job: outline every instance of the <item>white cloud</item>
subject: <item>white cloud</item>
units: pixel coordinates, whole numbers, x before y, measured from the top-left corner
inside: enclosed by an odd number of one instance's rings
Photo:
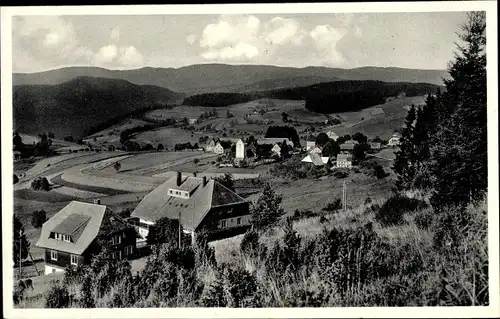
[[[346,29],[342,28],[335,28],[329,25],[317,25],[314,29],[310,31],[310,35],[315,42],[320,56],[326,62],[332,64],[338,64],[343,62],[344,58],[341,53],[337,49],[337,44],[347,33]]]
[[[117,56],[118,54],[118,50],[116,46],[114,45],[108,45],[100,48],[96,54],[94,56],[93,62],[97,65],[107,64],[111,64]]]
[[[265,37],[265,41],[270,44],[276,44],[280,45],[290,41],[295,44],[300,44],[303,38],[304,34],[303,30],[301,30],[298,22],[292,19],[285,19],[280,17],[276,17],[269,21],[269,22],[266,26],[268,30],[267,34]]]
[[[195,43],[197,36],[194,34],[189,34],[191,35],[187,36],[186,41],[191,45],[193,45]]]
[[[117,62],[121,65],[124,66],[131,67],[142,66],[144,62],[144,58],[142,54],[133,46],[129,46],[127,47],[121,47],[120,50],[120,56]]]
[[[234,46],[227,46],[222,48],[218,50],[211,50],[202,54],[201,56],[207,60],[232,60],[247,59],[251,59],[259,55],[259,51],[257,47],[244,42],[240,42]]]
[[[111,30],[110,34],[110,38],[114,41],[116,42],[117,41],[120,39],[120,29],[119,27],[115,27]]]
[[[242,18],[239,16],[222,16],[218,23],[210,24],[204,28],[200,42],[201,47],[207,48],[222,47],[220,46],[235,44],[239,42],[252,42],[256,40],[260,25],[260,20],[254,16],[249,16]]]

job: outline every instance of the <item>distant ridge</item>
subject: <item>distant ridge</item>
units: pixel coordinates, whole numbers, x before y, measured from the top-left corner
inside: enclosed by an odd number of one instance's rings
[[[390,67],[364,67],[349,69],[310,66],[301,68],[264,65],[199,64],[175,68],[161,68],[147,67],[131,70],[112,70],[96,67],[68,67],[36,73],[13,73],[13,85],[57,85],[81,76],[86,76],[125,80],[137,85],[152,85],[170,89],[177,92],[182,92],[189,95],[194,94],[216,92],[239,92],[259,90],[270,90],[291,87],[311,85],[315,83],[326,82],[338,80],[371,80],[387,82],[398,82],[427,83],[439,85],[443,84],[442,79],[450,77],[446,70],[425,70]]]
[[[14,85],[13,90],[13,107],[14,129],[24,133],[54,132],[59,139],[71,134],[75,137],[82,137],[88,134],[89,130],[106,122],[142,109],[146,109],[158,105],[163,105],[183,99],[183,95],[165,88],[149,85],[140,86],[121,79],[110,79],[99,77],[81,76],[57,85]]]

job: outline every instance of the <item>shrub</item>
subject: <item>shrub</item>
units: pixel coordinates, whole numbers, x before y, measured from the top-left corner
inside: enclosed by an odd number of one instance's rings
[[[322,209],[323,211],[332,212],[336,211],[340,209],[341,209],[342,205],[341,199],[337,197],[335,200],[329,203]]]
[[[67,308],[69,305],[70,301],[70,297],[67,289],[65,286],[58,284],[54,284],[47,293],[46,302],[46,307],[49,308]]]
[[[410,212],[414,211],[418,209],[423,209],[428,206],[425,202],[417,199],[405,197],[400,195],[396,195],[389,198],[376,213],[375,218],[383,225],[397,225],[403,223],[403,217],[404,213]]]
[[[432,211],[428,209],[425,209],[420,211],[415,215],[414,220],[416,225],[419,229],[426,230],[430,228],[433,223],[434,219],[434,215]]]
[[[44,222],[45,223],[47,220],[46,213],[44,210],[40,210],[40,211],[37,210],[32,213],[32,217],[31,224],[32,224],[34,228],[41,228]]]
[[[239,266],[232,268],[228,266],[224,266],[224,291],[227,307],[251,307],[256,305],[258,299],[256,294],[257,290],[257,281],[255,277],[245,269]]]
[[[115,162],[113,166],[116,171],[119,171],[121,168],[121,164],[119,162]]]
[[[367,205],[371,204],[372,202],[371,198],[369,197],[368,196],[365,200],[364,204]]]
[[[313,217],[318,216],[318,213],[310,210],[300,210],[297,209],[294,211],[294,215],[291,217],[295,220],[303,219]]]
[[[35,179],[34,179],[31,184],[31,188],[34,190],[40,190],[49,191],[50,189],[50,185],[48,181],[45,177],[40,177]]]
[[[259,236],[257,232],[255,231],[250,231],[246,232],[240,244],[240,248],[243,253],[248,255],[251,256],[257,256],[259,247]]]
[[[337,178],[341,179],[345,178],[349,176],[349,169],[345,168],[335,168],[333,171],[333,175]]]

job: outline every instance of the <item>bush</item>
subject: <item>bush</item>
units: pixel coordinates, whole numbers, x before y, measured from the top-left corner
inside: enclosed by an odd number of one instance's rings
[[[46,301],[46,308],[66,308],[69,306],[70,300],[69,294],[67,288],[62,285],[58,284],[52,285],[47,294]]]
[[[431,210],[427,209],[425,209],[420,211],[415,215],[414,219],[416,226],[420,229],[424,230],[428,230],[432,225],[434,221],[434,214]]]
[[[46,213],[44,210],[40,210],[40,211],[37,210],[32,213],[32,218],[31,222],[33,226],[33,227],[37,229],[42,227],[43,223],[45,223],[47,220]]]
[[[342,179],[348,177],[350,172],[349,173],[349,169],[345,168],[335,168],[333,171],[333,175],[337,178]]]
[[[310,210],[300,210],[296,209],[294,212],[294,215],[291,217],[295,220],[303,219],[317,216],[320,215],[316,212],[314,212]]]
[[[429,206],[423,201],[417,199],[405,197],[400,195],[396,195],[389,198],[376,213],[375,217],[381,224],[385,226],[403,224],[403,214],[414,211],[420,209],[424,209]]]
[[[365,200],[364,204],[367,205],[371,204],[372,202],[371,198],[369,197],[368,196]]]
[[[243,253],[248,255],[251,256],[257,256],[258,251],[259,247],[259,236],[257,232],[255,231],[249,231],[247,232],[246,232],[240,244],[240,248]]]
[[[119,171],[121,168],[121,164],[119,162],[115,162],[115,164],[113,166],[116,171]]]
[[[336,198],[333,202],[331,202],[326,206],[322,209],[323,211],[332,212],[336,211],[340,209],[341,209],[342,205],[341,199],[340,198]]]
[[[40,190],[49,191],[50,189],[50,185],[48,181],[45,177],[40,177],[35,179],[34,179],[31,184],[31,188],[34,190]]]

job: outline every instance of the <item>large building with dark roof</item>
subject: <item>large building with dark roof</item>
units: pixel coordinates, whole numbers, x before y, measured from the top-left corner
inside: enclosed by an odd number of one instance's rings
[[[183,176],[179,171],[176,175],[146,195],[132,213],[129,222],[135,226],[144,241],[146,240],[149,230],[161,218],[179,219],[185,233],[191,234],[193,241],[198,233],[203,227],[210,230],[210,240],[228,237],[245,232],[250,225],[249,202],[237,194],[215,180],[202,177]]]
[[[114,259],[128,258],[135,254],[137,234],[133,228],[128,225],[126,221],[103,205],[72,201],[42,225],[41,236],[35,246],[45,249],[45,274],[64,271],[67,266],[76,266],[90,262],[91,254],[97,251],[100,245],[105,245]]]

